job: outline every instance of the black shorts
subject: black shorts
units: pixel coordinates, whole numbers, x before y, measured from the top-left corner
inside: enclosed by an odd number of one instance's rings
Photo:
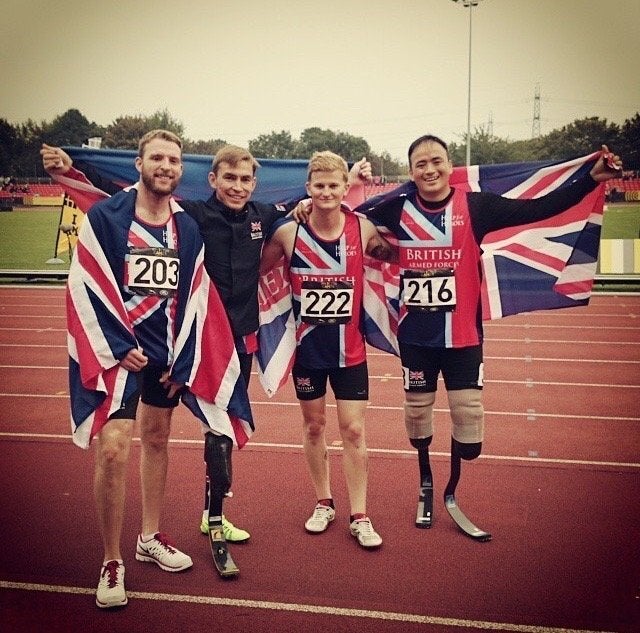
[[[159,408],[174,408],[179,405],[180,397],[180,392],[170,399],[167,395],[169,389],[160,382],[160,376],[169,369],[153,365],[147,365],[141,371],[136,373],[138,387],[136,391],[127,401],[123,407],[112,414],[108,419],[135,419],[139,400],[142,399],[142,402]]]
[[[311,369],[295,363],[292,369],[292,375],[297,399],[308,401],[323,397],[326,393],[326,384],[328,379],[336,399],[343,400],[368,400],[368,370],[366,361],[358,365],[344,368],[322,369]]]
[[[403,374],[404,390],[411,392],[436,392],[438,375],[442,373],[446,390],[482,389],[483,383],[483,353],[481,345],[462,348],[435,348],[399,343],[401,361]]]

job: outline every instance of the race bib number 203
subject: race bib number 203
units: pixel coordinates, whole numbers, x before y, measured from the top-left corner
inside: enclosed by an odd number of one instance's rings
[[[128,291],[133,294],[147,296],[173,297],[176,293],[178,286],[180,265],[177,250],[168,248],[130,248],[126,269],[126,284]]]

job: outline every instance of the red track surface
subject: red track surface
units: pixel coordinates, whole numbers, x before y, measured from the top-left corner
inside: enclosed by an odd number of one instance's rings
[[[443,509],[442,492],[448,478],[450,426],[444,392],[436,400],[436,433],[432,449],[437,498],[435,523],[431,531],[413,528],[418,482],[416,459],[404,432],[399,361],[383,354],[370,354],[371,401],[366,428],[370,457],[369,512],[385,543],[378,552],[363,551],[348,533],[348,502],[341,472],[339,438],[334,420],[331,425],[333,484],[338,516],[326,534],[307,536],[302,526],[315,502],[303,460],[298,409],[289,386],[269,402],[254,377],[251,390],[257,429],[252,442],[234,456],[234,497],[225,508],[232,521],[252,531],[250,543],[231,547],[242,574],[235,580],[223,581],[214,571],[206,538],[197,531],[203,494],[201,431],[185,409],[176,410],[163,527],[195,561],[192,570],[174,575],[134,560],[135,537],[140,523],[137,443],[132,455],[123,543],[130,603],[125,610],[104,613],[94,606],[94,593],[102,554],[92,499],[93,455],[73,446],[69,439],[63,292],[57,288],[0,287],[0,515],[3,543],[0,553],[0,630],[5,631],[127,631],[203,631],[214,627],[226,631],[379,631],[383,633],[490,630],[546,633],[560,629],[635,632],[640,631],[640,296],[596,296],[587,308],[528,314],[486,324],[485,371],[486,436],[482,458],[464,466],[457,498],[470,519],[494,535],[491,542],[478,543],[461,534]]]

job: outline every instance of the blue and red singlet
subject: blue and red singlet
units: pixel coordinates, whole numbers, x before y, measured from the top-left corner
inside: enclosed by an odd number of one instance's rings
[[[359,218],[351,213],[343,212],[345,221],[343,232],[337,240],[326,241],[317,236],[307,224],[300,224],[297,229],[291,260],[289,265],[297,339],[296,362],[310,368],[328,369],[358,365],[366,361],[366,350],[362,331],[363,255]]]
[[[480,290],[481,282],[479,264],[480,251],[472,230],[466,192],[455,190],[454,195],[442,209],[433,211],[424,207],[417,195],[408,196],[403,203],[398,230],[399,259],[401,278],[401,300],[398,339],[405,343],[423,346],[445,348],[474,346],[480,344],[481,321]]]

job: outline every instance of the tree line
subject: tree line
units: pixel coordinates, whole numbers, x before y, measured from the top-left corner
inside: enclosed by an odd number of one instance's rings
[[[114,149],[136,149],[139,138],[149,129],[162,128],[173,131],[184,139],[184,153],[212,155],[227,142],[223,139],[193,140],[184,137],[184,125],[164,109],[149,115],[122,115],[106,126],[91,122],[77,109],[70,109],[49,122],[37,123],[30,119],[24,123],[14,125],[0,117],[0,174],[20,178],[45,177],[38,154],[42,142],[60,146],[80,146],[93,137],[102,137],[102,147]],[[471,136],[471,164],[487,164],[565,159],[590,153],[604,143],[623,157],[625,169],[640,171],[640,112],[620,125],[595,116],[577,120],[538,138],[514,141],[495,136],[483,127],[476,128]],[[392,180],[406,178],[407,164],[391,157],[388,152],[374,153],[365,138],[317,127],[306,128],[297,139],[285,130],[262,134],[249,141],[248,149],[258,158],[308,159],[315,150],[332,150],[350,161],[355,161],[365,156],[371,161],[375,175],[382,175]],[[454,165],[464,165],[466,153],[466,134],[459,134],[460,141],[448,144]]]

